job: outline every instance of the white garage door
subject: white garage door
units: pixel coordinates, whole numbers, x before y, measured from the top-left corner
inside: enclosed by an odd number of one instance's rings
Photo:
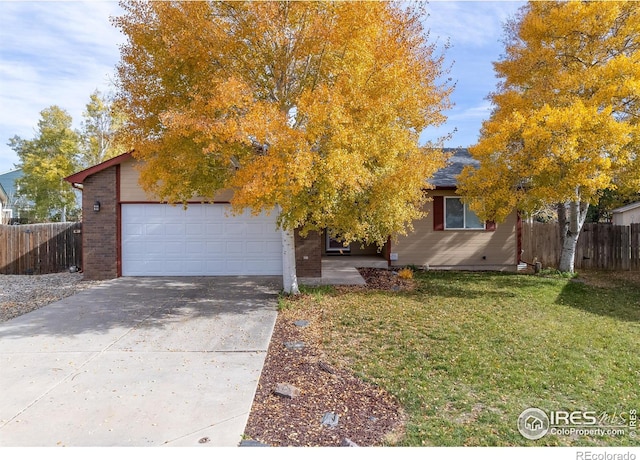
[[[248,213],[238,216],[227,215],[229,205],[215,204],[191,204],[185,211],[181,205],[175,206],[163,204],[122,204],[122,276],[261,275],[282,275],[282,250],[281,233],[277,230],[275,212],[268,216],[264,213],[255,217]]]

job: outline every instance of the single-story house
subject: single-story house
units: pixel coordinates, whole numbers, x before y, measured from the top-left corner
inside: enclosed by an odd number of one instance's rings
[[[228,216],[230,192],[222,190],[210,204],[196,196],[187,208],[170,205],[148,196],[138,183],[139,175],[134,157],[128,152],[65,178],[77,188],[82,189],[83,241],[84,274],[86,279],[107,279],[123,276],[167,276],[282,275],[282,244],[274,212],[253,216],[248,212],[238,216]],[[434,200],[427,203],[429,214],[425,219],[414,223],[415,232],[396,241],[392,237],[382,250],[354,244],[347,247],[323,234],[312,232],[305,238],[295,234],[297,273],[299,277],[320,277],[322,258],[332,256],[367,255],[386,259],[389,265],[414,265],[442,268],[501,270],[515,270],[519,259],[518,219],[515,212],[505,223],[498,225],[478,221],[455,194],[455,177],[466,163],[473,161],[466,150],[456,150],[449,166],[438,172],[432,181],[436,188],[428,192]]]
[[[640,223],[640,201],[638,201],[612,210],[612,223],[615,225],[619,225],[628,226],[628,225]]]

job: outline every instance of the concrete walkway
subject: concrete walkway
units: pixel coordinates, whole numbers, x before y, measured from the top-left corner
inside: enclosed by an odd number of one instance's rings
[[[383,268],[388,268],[387,261],[380,257],[354,256],[331,256],[322,259],[322,276],[319,278],[301,278],[298,280],[301,285],[313,286],[328,285],[350,285],[354,286],[367,284],[356,268],[362,267]]]
[[[280,277],[218,277],[214,278],[122,278],[108,282],[0,325],[0,446],[237,446],[244,431],[276,318],[276,295],[282,286]]]

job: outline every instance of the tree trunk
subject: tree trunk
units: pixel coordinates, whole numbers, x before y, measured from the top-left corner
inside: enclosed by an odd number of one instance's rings
[[[283,279],[283,290],[288,294],[298,294],[300,293],[297,280],[295,250],[295,239],[293,231],[282,227],[281,233],[282,243]],[[276,209],[281,212],[279,204]]]
[[[558,203],[558,217],[561,246],[561,253],[558,269],[558,271],[574,273],[575,257],[577,242],[582,228],[586,219],[588,204],[578,201],[572,201],[574,202]]]
[[[291,294],[299,294],[300,292],[298,286],[296,271],[295,248],[295,240],[293,231],[286,229],[282,229],[282,244],[283,252],[282,256],[283,260],[283,288],[286,293]]]

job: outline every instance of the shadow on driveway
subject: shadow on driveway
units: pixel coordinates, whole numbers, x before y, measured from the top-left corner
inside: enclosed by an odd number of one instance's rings
[[[223,315],[248,315],[266,306],[273,306],[277,294],[281,288],[281,277],[186,277],[182,278],[119,278],[82,291],[75,295],[53,303],[47,306],[0,324],[0,341],[15,337],[56,336],[74,336],[85,333],[107,334],[114,329],[134,327],[144,329],[165,329],[177,318],[213,318]]]
[[[281,287],[280,277],[199,277],[195,278],[120,278],[86,290],[50,305],[0,324],[0,446],[30,447],[43,446],[201,446],[237,446],[242,437],[277,316],[277,295]]]

